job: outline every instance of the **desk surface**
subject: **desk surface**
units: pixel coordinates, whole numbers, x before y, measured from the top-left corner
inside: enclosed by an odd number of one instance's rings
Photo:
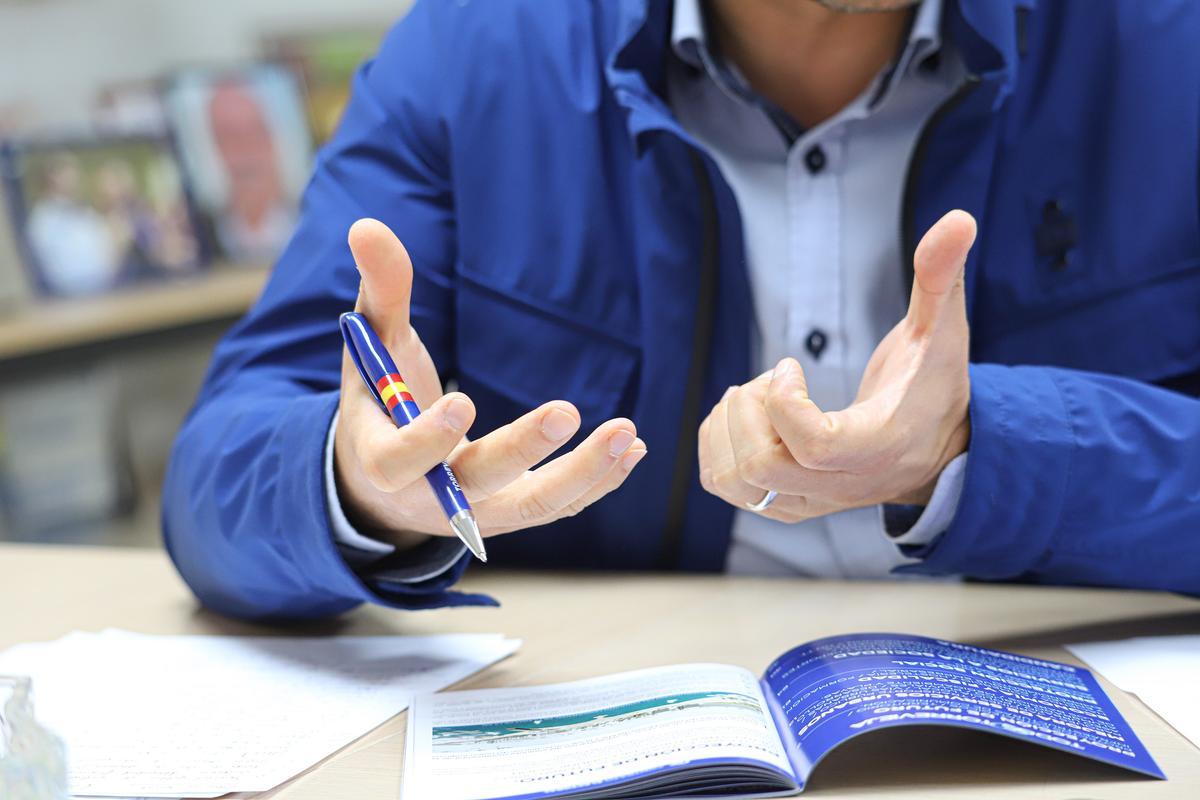
[[[1126,636],[1200,631],[1200,601],[1148,593],[914,582],[849,583],[707,576],[569,575],[514,573],[479,567],[465,584],[472,590],[494,593],[505,605],[499,609],[459,609],[409,613],[365,607],[340,619],[282,631],[288,634],[428,634],[448,632],[501,632],[525,640],[518,654],[463,684],[472,687],[533,684],[575,679],[634,668],[693,661],[732,663],[759,671],[788,647],[826,635],[859,631],[895,631],[943,637],[1076,663],[1061,644]],[[817,770],[805,797],[940,798],[1194,798],[1200,796],[1200,752],[1137,701],[1100,679],[1171,780],[1156,782],[1027,745],[965,731],[937,731],[862,737],[831,756]],[[280,631],[221,618],[198,608],[161,551],[0,545],[0,646],[55,638],[72,630],[117,627],[148,633],[267,634]],[[393,800],[398,797],[403,748],[403,715],[398,716],[302,775],[259,797],[286,800]]]

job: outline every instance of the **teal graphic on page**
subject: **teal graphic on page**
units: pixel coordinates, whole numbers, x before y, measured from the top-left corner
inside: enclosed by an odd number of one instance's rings
[[[781,656],[759,677],[737,666],[694,664],[649,669],[557,685],[455,692],[417,697],[411,709],[404,797],[416,800],[531,800],[538,797],[607,800],[693,796],[740,798],[790,796],[801,793],[815,766],[835,747],[859,735],[889,728],[931,726],[967,728],[1023,740],[1160,779],[1165,777],[1088,669],[953,642],[908,635],[872,633],[830,637],[802,645]]]

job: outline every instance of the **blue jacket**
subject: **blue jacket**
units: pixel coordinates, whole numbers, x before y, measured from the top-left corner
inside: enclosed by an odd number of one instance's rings
[[[347,228],[362,215],[382,219],[404,240],[416,264],[413,321],[446,379],[454,379],[479,407],[475,433],[491,430],[549,398],[570,399],[581,411],[586,429],[616,414],[634,419],[650,450],[625,487],[573,519],[492,540],[493,564],[559,568],[722,570],[734,509],[700,489],[696,468],[695,429],[726,386],[750,378],[750,302],[737,206],[712,159],[680,128],[663,99],[671,3],[661,0],[493,0],[471,3],[423,0],[391,31],[376,59],[359,71],[340,131],[319,155],[297,230],[258,303],[223,341],[173,454],[163,498],[166,541],[180,572],[204,604],[234,615],[304,617],[337,613],[366,600],[414,609],[491,600],[449,591],[460,573],[412,587],[360,580],[343,562],[331,537],[322,479],[322,451],[337,401],[341,348],[336,317],[353,306],[358,280],[346,243]],[[919,235],[949,208],[965,208],[981,221],[981,234],[967,268],[972,337],[971,454],[958,516],[912,571],[986,579],[1144,587],[1200,594],[1200,161],[1200,3],[1189,1],[960,0],[948,3],[944,32],[963,55],[972,76],[927,125],[914,152],[896,230],[910,257]]]

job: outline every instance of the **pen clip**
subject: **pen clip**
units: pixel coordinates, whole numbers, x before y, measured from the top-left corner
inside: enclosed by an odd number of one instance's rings
[[[345,312],[339,316],[339,325],[347,350],[354,365],[375,401],[386,414],[390,416],[390,412],[381,398],[375,381],[370,375],[363,361],[364,355],[360,347],[365,346],[370,347],[373,338],[381,349],[382,344],[375,335],[363,315],[356,312]],[[386,374],[385,364],[379,363],[380,369]],[[378,353],[372,353],[378,362],[379,358]]]

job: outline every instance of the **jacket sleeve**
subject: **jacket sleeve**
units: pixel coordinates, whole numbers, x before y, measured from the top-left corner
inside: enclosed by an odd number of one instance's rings
[[[923,552],[924,562],[901,569],[912,572],[957,573],[977,578],[1157,589],[1200,595],[1200,400],[1128,378],[1049,367],[1011,367],[981,364],[971,366],[971,443],[963,493],[956,516],[944,536]]]
[[[177,438],[164,486],[163,517],[166,545],[181,575],[203,603],[220,612],[244,617],[314,617],[339,613],[367,600],[403,608],[492,603],[488,598],[449,592],[467,561],[449,573],[415,585],[362,579],[345,563],[333,539],[322,470],[325,439],[337,405],[342,345],[337,323],[338,314],[353,307],[359,281],[345,237],[357,218],[370,215],[390,225],[405,243],[414,261],[413,322],[446,379],[453,375],[453,298],[449,276],[455,256],[453,206],[446,162],[447,137],[439,108],[438,20],[431,11],[439,4],[420,3],[388,36],[377,58],[359,71],[353,84],[352,98],[336,137],[318,156],[315,173],[305,191],[299,225],[254,308],[219,345],[196,404]]]

